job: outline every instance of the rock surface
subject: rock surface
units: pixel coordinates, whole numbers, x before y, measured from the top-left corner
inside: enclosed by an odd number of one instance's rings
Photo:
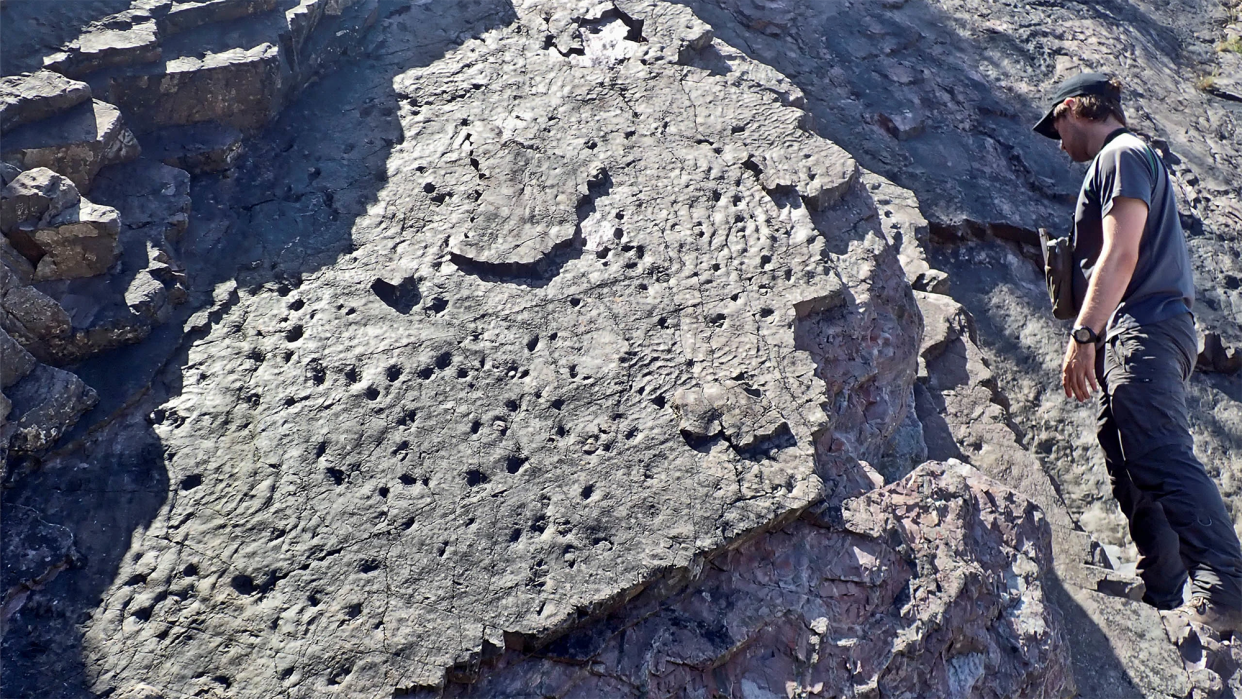
[[[401,0],[92,0],[65,6],[57,31],[11,39],[21,2],[4,3],[5,70],[41,65],[42,55],[9,60],[15,46],[60,47],[46,64],[88,82],[95,101],[65,102],[82,88],[38,73],[66,91],[4,137],[4,184],[47,166],[117,213],[116,256],[104,275],[48,280],[33,232],[0,243],[0,348],[6,355],[0,422],[6,551],[49,552],[6,584],[5,692],[62,696],[439,696],[721,694],[732,696],[1000,696],[1175,697],[1218,695],[1240,683],[1233,645],[1146,609],[1090,451],[1088,418],[1046,392],[1064,335],[1044,317],[1030,234],[1061,216],[1075,187],[1052,148],[1026,132],[1051,76],[1120,59],[1136,93],[1174,95],[1131,115],[1174,171],[1199,268],[1202,377],[1194,385],[1197,443],[1231,494],[1238,430],[1236,290],[1236,116],[1179,77],[1208,58],[1187,34],[1221,12],[1204,0],[1195,19],[1169,22],[1165,7],[884,2],[861,11],[850,3],[471,1],[445,6]]]
[[[678,576],[727,543],[790,519],[825,493],[851,485],[847,456],[883,441],[901,420],[913,374],[919,318],[895,252],[875,231],[873,206],[845,152],[799,128],[805,114],[746,81],[735,82],[675,63],[685,49],[678,33],[690,17],[654,5],[625,58],[545,52],[538,13],[459,51],[481,74],[430,67],[397,76],[397,94],[420,104],[400,116],[406,144],[394,146],[386,190],[354,227],[355,251],[346,262],[304,279],[293,293],[247,292],[208,337],[209,352],[191,349],[184,371],[213,376],[162,406],[155,430],[171,454],[170,479],[181,491],[145,542],[147,583],[109,591],[86,636],[89,649],[129,647],[149,661],[113,663],[131,655],[99,652],[100,689],[142,676],[188,687],[194,675],[227,675],[238,692],[330,686],[361,694],[442,683],[447,672],[512,636],[544,639],[616,604],[618,594]],[[180,579],[185,547],[212,551],[219,536],[249,539],[273,526],[286,531],[269,545],[244,546],[223,560],[196,559],[194,604],[160,594]],[[253,629],[275,653],[250,651],[245,665],[221,664],[217,647],[182,635],[188,625],[211,629],[205,640]],[[680,430],[674,407],[677,392],[701,392],[718,416],[719,430]],[[207,435],[246,444],[259,429],[251,458],[201,450]],[[472,83],[512,98],[524,122],[500,118]],[[253,513],[243,495],[265,481],[274,507]],[[328,510],[304,509],[283,495],[309,487]],[[158,597],[135,626],[131,593]],[[555,76],[552,90],[531,90],[532,75]],[[523,75],[496,70],[519,59],[531,66]],[[230,512],[202,505],[236,499],[241,509]],[[588,16],[588,21],[625,26],[619,16]],[[171,642],[184,649],[173,657],[155,651]],[[529,185],[516,172],[540,172]],[[650,108],[627,110],[627,98]]]
[[[623,611],[529,653],[510,652],[500,657],[484,679],[414,696],[481,697],[536,695],[573,697],[724,696],[942,696],[1063,697],[1073,693],[1068,650],[1059,634],[1060,621],[1037,572],[1051,564],[1050,531],[1036,506],[961,463],[927,463],[896,483],[846,503],[841,529],[826,529],[800,519],[710,561],[699,578],[661,601],[638,597]]]
[[[103,166],[131,160],[139,155],[140,149],[117,107],[97,100],[83,103],[47,120],[19,127],[6,136],[0,150],[0,157],[6,162],[25,170],[36,168],[48,168],[70,179],[81,193],[88,193],[95,176]]]
[[[24,124],[39,121],[64,111],[92,97],[89,85],[65,77],[53,71],[43,70],[33,74],[0,78],[0,132],[6,132]]]

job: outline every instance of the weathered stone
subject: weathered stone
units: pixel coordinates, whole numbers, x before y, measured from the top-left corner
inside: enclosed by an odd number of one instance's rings
[[[70,317],[60,305],[19,278],[6,266],[0,267],[0,327],[4,330],[41,361],[51,361],[54,353],[52,348],[56,342],[70,336],[72,325]]]
[[[13,411],[9,449],[15,453],[27,453],[38,452],[51,446],[88,410],[98,401],[96,392],[75,375],[66,371],[45,365],[40,363],[26,376],[4,392],[13,403]]]
[[[948,275],[944,272],[931,267],[927,260],[926,248],[929,243],[929,224],[920,212],[920,203],[913,193],[872,172],[863,171],[862,178],[875,200],[881,219],[881,228],[892,243],[898,246],[901,264],[912,287],[917,291],[945,294],[949,291]]]
[[[0,601],[0,633],[7,629],[10,618],[25,602],[31,592],[41,589],[61,572],[70,567],[79,556],[74,548],[72,534],[64,527],[43,521],[35,510],[18,505],[6,504],[4,532],[0,537],[0,589],[4,597]]]
[[[168,12],[158,19],[158,24],[161,34],[171,35],[206,24],[223,22],[271,10],[276,6],[276,0],[214,0],[178,1],[172,3]]]
[[[18,252],[12,245],[7,236],[0,236],[0,262],[9,276],[5,278],[3,285],[0,285],[0,289],[5,288],[15,283],[23,285],[30,284],[33,280],[34,268],[29,259]]]
[[[29,374],[36,364],[34,357],[30,354],[2,328],[0,328],[0,389],[6,389],[17,381]]]
[[[118,235],[120,231],[120,219],[116,210],[110,207],[96,205],[84,199],[77,204],[52,217],[47,223],[34,229],[30,236],[43,252],[35,269],[34,281],[41,281],[87,277],[105,273],[116,260],[120,250]]]
[[[234,166],[242,152],[242,134],[236,129],[209,122],[187,126],[171,127],[147,134],[142,137],[143,149],[147,158],[195,174],[228,170]]]
[[[144,131],[166,126],[212,121],[230,125],[245,132],[253,132],[268,122],[280,110],[284,95],[281,85],[282,69],[279,49],[273,43],[264,43],[258,46],[233,49],[204,56],[187,55],[170,58],[142,69],[108,76],[104,93],[125,112],[137,129]]]
[[[21,169],[9,163],[0,161],[0,186],[6,186],[21,173]]]
[[[1236,102],[1242,102],[1242,82],[1235,78],[1227,77],[1213,77],[1205,88],[1208,93],[1220,98]]]
[[[1236,633],[1231,639],[1223,637],[1212,629],[1192,623],[1186,614],[1178,609],[1161,613],[1161,618],[1169,638],[1175,646],[1195,692],[1194,697],[1219,697],[1228,696],[1228,692],[1235,694],[1242,688],[1242,641]]]
[[[0,229],[7,235],[28,222],[32,222],[31,229],[41,223],[45,225],[52,219],[67,209],[78,205],[80,198],[78,190],[69,179],[44,167],[39,167],[24,171],[12,180],[0,193]]]
[[[48,57],[44,61],[44,67],[70,77],[80,77],[108,67],[132,65],[156,61],[160,58],[159,33],[155,22],[144,22],[124,28],[110,28],[102,27],[88,31],[66,46],[63,51]]]
[[[0,78],[0,133],[6,133],[19,126],[48,118],[91,98],[91,91],[89,85],[65,77],[53,71],[41,70],[33,73]]]
[[[134,159],[139,155],[140,149],[116,106],[94,100],[77,106],[64,113],[36,124],[29,124],[14,130],[4,139],[1,158],[25,170],[41,167],[48,168],[69,178],[82,194],[88,193],[94,177],[101,167]]]
[[[923,118],[918,114],[910,110],[904,110],[893,113],[881,113],[877,115],[878,122],[888,133],[899,140],[906,140],[917,136],[924,131]]]
[[[163,283],[154,278],[149,271],[144,270],[136,275],[127,289],[124,297],[127,305],[134,313],[140,316],[152,319],[166,320],[169,307],[167,292]]]
[[[96,192],[92,195],[98,202],[117,208],[122,223],[129,228],[156,227],[168,240],[175,240],[186,228],[191,210],[190,177],[186,171],[144,158],[132,162],[109,168],[100,174]]]
[[[1197,366],[1200,370],[1217,372],[1229,374],[1235,373],[1242,369],[1242,348],[1231,343],[1227,344],[1222,338],[1221,333],[1210,330],[1202,333],[1199,340]]]

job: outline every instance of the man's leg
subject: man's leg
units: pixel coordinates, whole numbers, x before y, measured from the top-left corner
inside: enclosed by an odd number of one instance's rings
[[[1108,366],[1110,405],[1117,428],[1126,469],[1134,486],[1161,507],[1169,525],[1179,538],[1180,552],[1197,593],[1206,596],[1212,603],[1232,609],[1242,608],[1242,550],[1217,486],[1194,454],[1185,397],[1186,382],[1193,367],[1193,325],[1188,315],[1120,334],[1108,343],[1115,365]]]
[[[1139,553],[1137,572],[1147,588],[1143,601],[1159,609],[1174,609],[1182,603],[1187,571],[1181,556],[1179,538],[1166,519],[1163,508],[1152,498],[1136,487],[1129,474],[1123,457],[1119,432],[1112,410],[1107,379],[1108,349],[1097,353],[1097,372],[1101,385],[1098,402],[1097,437],[1103,450],[1114,496],[1129,523],[1129,531]]]

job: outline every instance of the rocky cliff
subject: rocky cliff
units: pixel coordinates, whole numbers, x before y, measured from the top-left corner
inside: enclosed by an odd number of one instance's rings
[[[1159,148],[1177,180],[1203,304],[1194,418],[1198,448],[1232,503],[1242,441],[1239,148],[1236,136],[1237,9],[1205,0],[1183,15],[1166,6],[886,2],[474,0],[446,5],[416,0],[154,0],[66,3],[49,12],[26,0],[5,0],[1,114],[4,191],[0,312],[5,696],[657,696],[1200,697],[1242,692],[1242,648],[1143,606],[1121,517],[1109,500],[1086,409],[1063,402],[1054,381],[1064,330],[1045,313],[1033,230],[1065,220],[1079,173],[1028,131],[1044,88],[1079,67],[1117,71],[1129,85],[1132,125]]]

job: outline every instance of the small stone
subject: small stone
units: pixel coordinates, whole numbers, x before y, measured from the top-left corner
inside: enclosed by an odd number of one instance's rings
[[[110,207],[100,206],[83,199],[79,204],[64,211],[54,217],[45,225],[34,230],[31,237],[44,253],[35,268],[34,281],[87,277],[105,273],[116,260],[120,252],[118,237],[120,230],[120,219],[116,210]]]
[[[924,129],[924,124],[921,116],[910,110],[905,110],[894,113],[880,113],[877,117],[880,124],[888,133],[899,140],[907,140],[921,134]]]

